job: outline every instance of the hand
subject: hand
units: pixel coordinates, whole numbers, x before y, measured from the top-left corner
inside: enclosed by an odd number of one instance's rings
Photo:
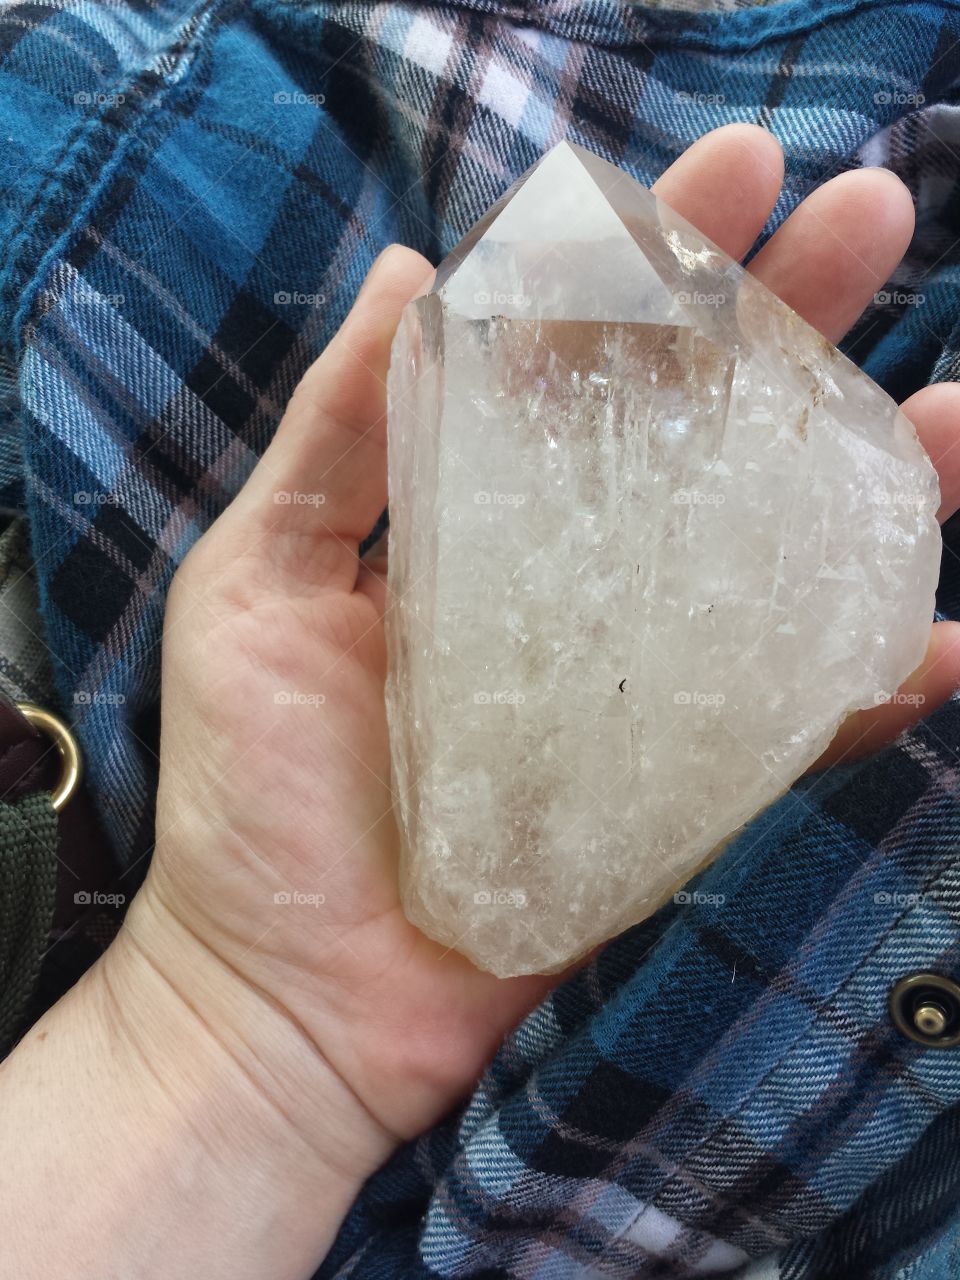
[[[385,581],[382,553],[357,561],[357,547],[385,505],[385,376],[391,337],[403,306],[431,277],[425,259],[397,247],[378,260],[348,320],[300,385],[273,442],[240,495],[186,559],[170,595],[165,639],[157,853],[115,945],[0,1066],[0,1092],[8,1138],[0,1179],[0,1232],[10,1273],[26,1278],[69,1273],[78,1280],[134,1273],[142,1280],[300,1278],[312,1273],[363,1179],[405,1138],[431,1124],[467,1092],[498,1041],[555,979],[494,980],[408,926],[399,908],[383,690]],[[832,180],[810,196],[754,259],[751,269],[830,339],[839,338],[894,269],[912,233],[912,207],[904,187],[888,173],[863,169]],[[656,185],[663,198],[735,257],[747,252],[777,199],[783,170],[778,145],[758,127],[731,126],[709,135],[684,154]],[[960,684],[960,625],[935,625],[926,659],[907,687],[917,697],[852,717],[827,755],[836,759],[893,737],[919,709],[931,710]],[[944,518],[960,505],[960,389],[947,385],[925,388],[904,405],[940,472]]]
[[[548,979],[496,980],[423,936],[406,922],[397,899],[397,833],[392,815],[387,732],[383,707],[385,560],[379,552],[358,563],[357,548],[385,504],[385,380],[390,341],[403,305],[430,282],[430,265],[410,250],[394,247],[377,261],[346,323],[301,383],[272,444],[238,498],[188,556],[174,583],[164,644],[162,759],[157,852],[144,894],[153,911],[179,922],[245,981],[268,993],[301,1027],[307,1042],[351,1088],[378,1124],[399,1140],[436,1121],[471,1085],[502,1036],[548,990]],[[906,188],[888,172],[866,169],[834,178],[806,199],[752,262],[751,271],[833,341],[838,341],[896,266],[912,235],[913,209]],[[776,140],[759,128],[732,125],[709,135],[688,150],[657,183],[657,193],[736,258],[748,251],[779,195],[783,160]],[[940,471],[945,517],[960,503],[960,389],[946,384],[922,390],[904,405]],[[927,659],[909,686],[931,710],[960,684],[960,624],[934,626]],[[831,758],[892,738],[919,712],[915,705],[891,704],[854,718],[838,736]]]

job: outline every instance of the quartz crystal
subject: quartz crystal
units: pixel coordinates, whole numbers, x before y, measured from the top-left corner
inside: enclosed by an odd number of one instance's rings
[[[557,970],[650,913],[819,757],[845,714],[887,698],[924,657],[939,566],[937,477],[911,426],[891,399],[802,319],[655,196],[611,164],[563,142],[514,185],[440,267],[432,291],[406,307],[394,344],[389,378],[390,574],[388,702],[405,913],[429,936],[501,976]]]

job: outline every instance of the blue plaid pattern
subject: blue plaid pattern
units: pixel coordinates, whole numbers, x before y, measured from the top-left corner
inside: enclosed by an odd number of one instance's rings
[[[907,182],[918,204],[918,234],[895,280],[849,336],[847,349],[899,399],[927,382],[960,377],[957,210],[960,206],[960,13],[956,4],[797,0],[633,4],[472,0],[443,4],[132,0],[122,6],[51,0],[0,5],[0,330],[15,389],[0,450],[0,490],[30,513],[41,603],[62,703],[82,739],[95,796],[128,884],[140,877],[151,849],[161,623],[166,589],[184,553],[243,484],[301,374],[337,327],[378,250],[397,239],[438,260],[517,174],[565,135],[650,181],[706,129],[734,120],[760,121],[783,141],[788,176],[767,236],[816,183],[857,164],[887,164]],[[749,827],[682,900],[617,940],[535,1012],[505,1044],[464,1111],[399,1153],[364,1189],[318,1277],[561,1280],[569,1277],[941,1280],[960,1275],[960,1052],[930,1052],[897,1036],[886,1015],[887,991],[901,975],[927,967],[960,977],[960,706],[955,701],[870,763],[806,780]],[[939,608],[960,618],[960,522],[948,527]]]

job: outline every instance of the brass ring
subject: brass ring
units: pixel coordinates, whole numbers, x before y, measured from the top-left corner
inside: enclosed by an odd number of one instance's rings
[[[55,812],[60,812],[76,791],[79,785],[82,769],[79,747],[75,738],[63,721],[49,712],[31,703],[17,703],[17,709],[31,724],[46,735],[56,748],[61,760],[61,774],[57,786],[51,794],[51,804]]]

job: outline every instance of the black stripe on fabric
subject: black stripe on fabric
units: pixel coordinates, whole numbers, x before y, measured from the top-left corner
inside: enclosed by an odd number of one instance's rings
[[[146,534],[124,507],[114,502],[101,504],[97,509],[94,524],[98,535],[118,550],[120,558],[127,561],[138,570],[144,571],[157,551],[156,543]]]
[[[75,217],[78,202],[98,180],[104,166],[116,152],[118,141],[117,120],[108,123],[84,121],[71,134],[60,157],[52,169],[57,167],[81,131],[86,132],[85,146],[75,153],[69,180],[52,189],[48,183],[38,192],[25,216],[26,224],[38,208],[42,209],[11,268],[7,289],[18,305],[22,293],[32,279],[36,266],[51,241],[64,232]],[[140,115],[142,127],[137,146],[129,148],[125,157],[125,175],[98,203],[97,211],[88,225],[96,225],[104,239],[123,207],[122,200],[128,195],[165,135],[173,128],[176,117],[165,112],[154,112],[147,117]],[[200,58],[195,64],[185,98],[191,105],[200,101],[208,86],[211,60]],[[161,82],[155,71],[145,71],[130,83],[125,92],[126,103],[142,106],[144,95]],[[170,71],[190,46],[200,15],[195,15],[180,31],[179,39],[166,53]],[[78,233],[71,249],[77,251],[80,265],[87,260],[76,242],[86,238]],[[226,20],[229,12],[224,6],[220,20]],[[235,0],[235,8],[240,8],[244,0]]]
[[[295,74],[297,85],[311,83],[316,75],[322,84],[326,110],[338,123],[358,159],[365,164],[390,138],[389,124],[379,94],[369,88],[376,78],[371,69],[374,49],[379,54],[380,50],[364,37],[359,38],[333,16],[325,20],[316,48],[317,59],[309,61],[309,74],[301,66]]]
[[[235,295],[214,336],[212,345],[226,355],[258,390],[265,390],[273,374],[296,341],[296,333],[243,288]],[[232,430],[238,433],[255,408],[255,398],[224,366],[210,351],[204,352],[185,379],[186,385]]]
[[[763,984],[768,982],[770,976],[752,953],[741,948],[730,936],[717,926],[707,924],[699,925],[694,917],[687,921],[687,925],[695,934],[702,947],[717,957],[730,971]]]
[[[445,208],[462,149],[455,143],[458,137],[465,135],[477,105],[475,97],[456,83],[444,87],[441,110],[432,113],[425,142],[422,167],[424,192],[430,207],[436,209]],[[480,14],[461,15],[455,42],[459,55],[459,66],[464,69],[463,79],[469,83],[471,70],[485,38],[488,22]]]
[[[354,215],[355,210],[335,192],[328,185],[317,172],[305,163],[301,162],[292,171],[293,176],[307,188],[317,194],[328,204],[344,223],[348,223]]]
[[[137,189],[139,173],[128,169],[116,176],[98,204],[94,216],[89,220],[86,230],[96,229],[96,234],[83,234],[76,237],[65,256],[65,260],[81,276],[85,267],[98,252],[102,241],[110,238],[110,233]]]
[[[67,554],[50,581],[49,593],[54,604],[70,621],[95,643],[102,643],[125,608],[134,590],[134,583],[126,572],[86,537],[82,537]]]
[[[530,1159],[533,1167],[550,1174],[581,1179],[606,1176],[618,1155],[612,1147],[630,1142],[674,1095],[673,1091],[649,1081],[643,1080],[602,1058],[585,1079],[561,1117],[563,1124],[584,1135],[583,1139],[551,1130]],[[600,1139],[595,1145],[590,1138]]]
[[[587,50],[571,105],[571,118],[592,137],[608,148],[613,155],[623,158],[637,129],[637,97],[642,95],[643,79],[636,74],[646,72],[655,60],[654,52],[644,46],[632,52],[629,65],[619,60],[613,63],[599,51]]]
[[[758,113],[758,122],[765,127],[770,127],[773,112],[782,104],[790,80],[806,39],[806,33],[801,33],[791,40],[784,51],[776,71],[771,80],[767,95]]]
[[[847,783],[822,797],[821,804],[824,814],[840,823],[871,846],[877,845],[924,794],[930,785],[930,778],[926,769],[901,749],[890,749],[876,757]]]
[[[20,42],[30,37],[37,29],[58,16],[59,10],[47,4],[30,3],[11,6],[3,12],[3,21],[0,25],[0,64]]]
[[[182,501],[185,495],[197,496],[196,487],[204,472],[204,467],[190,456],[171,435],[168,424],[155,419],[150,421],[134,442],[131,451],[131,461],[153,487],[170,499],[171,503]]]
[[[928,68],[920,87],[925,101],[932,102],[953,91],[960,74],[960,42],[957,38],[955,16],[946,14],[941,22],[935,47],[927,65]]]

